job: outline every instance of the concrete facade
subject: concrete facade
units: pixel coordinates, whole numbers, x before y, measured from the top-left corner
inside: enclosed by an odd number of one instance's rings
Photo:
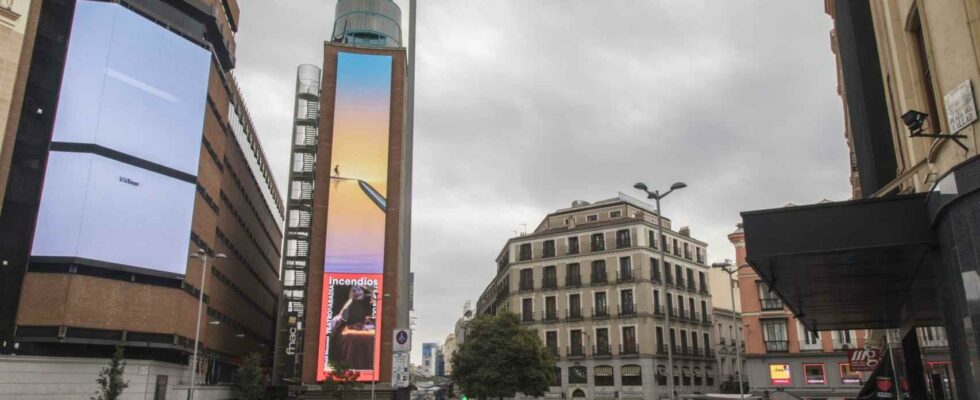
[[[8,139],[7,132],[11,130],[10,126],[11,116],[15,119],[19,117],[22,100],[23,88],[15,91],[18,82],[23,82],[26,66],[21,60],[25,57],[24,44],[28,30],[36,29],[36,15],[32,21],[30,12],[32,0],[13,0],[5,2],[0,2],[0,199],[5,191],[12,147],[12,143]]]
[[[501,251],[497,261],[497,275],[481,296],[477,305],[478,314],[491,314],[505,310],[517,313],[528,327],[537,331],[543,341],[558,358],[559,377],[550,390],[549,397],[572,397],[583,394],[592,398],[632,398],[660,399],[668,396],[666,309],[670,309],[670,331],[675,333],[673,352],[675,391],[680,394],[713,392],[716,384],[711,298],[707,275],[706,244],[690,236],[690,229],[671,230],[669,219],[664,218],[663,236],[656,234],[656,215],[651,206],[631,197],[621,194],[615,198],[594,203],[576,202],[571,207],[548,214],[532,233],[510,239]],[[660,264],[658,248],[666,245],[665,261],[669,272]]]

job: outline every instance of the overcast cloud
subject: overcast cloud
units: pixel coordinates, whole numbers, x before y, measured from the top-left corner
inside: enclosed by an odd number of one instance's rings
[[[631,194],[636,180],[663,188],[680,179],[690,186],[664,201],[664,214],[678,226],[691,225],[692,235],[709,243],[709,262],[734,257],[728,238],[742,211],[849,198],[848,165],[841,102],[836,92],[835,64],[829,41],[831,22],[820,1],[699,1],[419,0],[412,267],[416,274],[416,364],[421,341],[444,341],[467,299],[475,301],[495,272],[494,259],[504,243],[526,224],[532,230],[545,214],[579,199],[591,201],[614,197],[619,190]],[[334,0],[240,0],[242,12],[238,43],[238,77],[281,190],[285,193],[295,69],[301,63],[322,64],[322,47],[332,28]],[[407,24],[407,0],[399,1]]]

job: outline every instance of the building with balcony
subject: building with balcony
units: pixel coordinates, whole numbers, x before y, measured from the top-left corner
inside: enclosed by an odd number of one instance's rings
[[[717,376],[712,324],[711,291],[707,278],[706,243],[691,237],[689,228],[672,229],[670,220],[664,217],[664,230],[660,233],[652,206],[623,193],[614,198],[591,203],[576,200],[572,206],[548,214],[534,231],[508,240],[497,257],[497,275],[487,286],[476,305],[479,314],[493,314],[505,310],[518,314],[524,323],[539,334],[544,344],[556,355],[558,371],[550,395],[569,397],[647,399],[668,398],[668,379],[673,379],[676,393],[703,393],[715,390]],[[673,353],[673,370],[668,369],[668,351]],[[664,263],[659,260],[659,248],[666,250]]]
[[[75,0],[27,1],[0,1],[0,19],[14,12],[27,19],[23,60],[18,68],[3,69],[17,75],[13,99],[29,112],[10,112],[4,142],[2,176],[8,183],[0,216],[0,398],[88,398],[95,390],[95,378],[117,345],[125,347],[127,396],[183,397],[194,370],[196,382],[227,395],[243,356],[257,351],[270,364],[278,296],[284,206],[235,75],[235,35],[239,27],[239,8],[236,0],[124,0],[110,1]],[[187,255],[200,251],[212,256],[206,266]],[[197,364],[190,362],[196,346]]]
[[[738,283],[741,296],[742,328],[741,336],[744,343],[742,348],[743,368],[747,385],[753,394],[772,393],[772,399],[808,398],[833,399],[841,400],[856,397],[868,374],[849,370],[847,349],[863,347],[868,334],[867,330],[841,330],[814,332],[807,329],[797,320],[781,299],[745,262],[745,234],[740,224],[737,230],[728,236],[736,251],[736,265],[742,266],[738,273]],[[738,372],[723,363],[720,368],[737,378]],[[789,378],[773,375],[773,368],[789,372]],[[730,331],[728,338],[734,346],[735,340]]]

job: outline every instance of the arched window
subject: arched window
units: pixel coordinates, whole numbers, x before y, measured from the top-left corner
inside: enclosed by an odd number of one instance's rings
[[[572,395],[573,398],[585,398],[586,396],[585,392],[580,389],[578,389],[574,391]]]
[[[623,386],[642,386],[642,370],[640,365],[625,365],[621,367],[621,381]]]

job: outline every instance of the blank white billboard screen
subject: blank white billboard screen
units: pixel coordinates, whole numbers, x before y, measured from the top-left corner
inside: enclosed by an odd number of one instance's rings
[[[80,0],[76,5],[52,141],[95,144],[196,176],[198,168],[211,58],[211,52],[115,3]]]
[[[151,269],[181,275],[185,274],[189,245],[196,185],[100,156],[86,153],[50,152],[32,251],[32,256],[75,257]]]

